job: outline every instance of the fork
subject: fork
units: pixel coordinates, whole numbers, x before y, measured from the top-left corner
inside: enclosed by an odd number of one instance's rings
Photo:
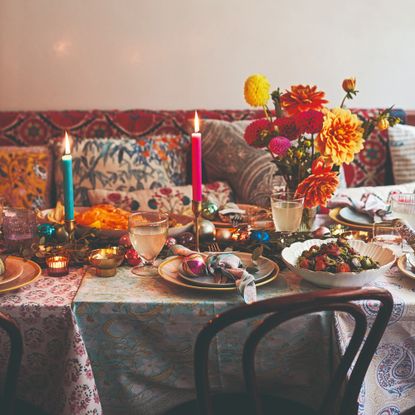
[[[220,245],[219,247],[218,243],[214,242],[210,244],[209,243],[208,248],[207,246],[209,252],[221,252]]]

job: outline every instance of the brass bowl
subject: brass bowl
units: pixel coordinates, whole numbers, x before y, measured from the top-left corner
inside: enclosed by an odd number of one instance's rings
[[[125,250],[121,247],[110,247],[108,248],[95,249],[91,252],[88,257],[90,264],[96,268],[96,275],[100,277],[113,277],[116,273],[116,268],[121,265],[124,259]]]
[[[361,240],[364,242],[368,242],[371,238],[370,232],[366,231],[346,231],[340,236],[348,240],[352,240],[353,239],[357,240]]]

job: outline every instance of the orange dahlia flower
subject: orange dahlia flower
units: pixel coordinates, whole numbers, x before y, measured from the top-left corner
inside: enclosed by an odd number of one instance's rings
[[[335,108],[330,111],[326,110],[322,129],[315,140],[315,144],[316,148],[325,159],[331,163],[339,165],[343,163],[349,164],[354,159],[354,155],[360,151],[363,147],[363,134],[362,121],[354,114],[349,110],[341,108]]]
[[[317,86],[301,85],[293,85],[290,91],[286,91],[280,98],[282,108],[291,116],[296,114],[300,112],[311,110],[321,110],[328,101],[324,99],[325,95],[324,91],[318,91]]]
[[[339,183],[338,173],[332,170],[332,165],[326,163],[322,157],[318,157],[313,163],[312,168],[312,174],[306,178],[299,184],[295,195],[299,197],[304,197],[304,207],[311,208],[318,206],[325,206],[335,191]]]

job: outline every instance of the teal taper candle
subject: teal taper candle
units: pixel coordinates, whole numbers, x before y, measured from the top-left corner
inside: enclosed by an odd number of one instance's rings
[[[65,216],[65,220],[69,221],[74,219],[74,197],[73,182],[72,161],[72,157],[70,153],[70,150],[68,134],[65,131],[65,152],[61,159],[61,163],[63,175],[63,188],[64,198]]]

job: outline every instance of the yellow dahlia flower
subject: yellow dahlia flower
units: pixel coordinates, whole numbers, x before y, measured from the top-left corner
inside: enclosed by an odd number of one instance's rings
[[[248,77],[245,82],[244,89],[244,93],[245,99],[248,104],[253,107],[262,107],[266,105],[270,97],[270,84],[268,80],[264,75],[259,74],[255,74]]]
[[[343,163],[349,164],[354,160],[354,155],[360,151],[363,147],[363,132],[362,123],[356,115],[349,110],[341,108],[335,108],[330,111],[326,110],[322,129],[315,141],[316,148],[327,161],[339,165]]]

